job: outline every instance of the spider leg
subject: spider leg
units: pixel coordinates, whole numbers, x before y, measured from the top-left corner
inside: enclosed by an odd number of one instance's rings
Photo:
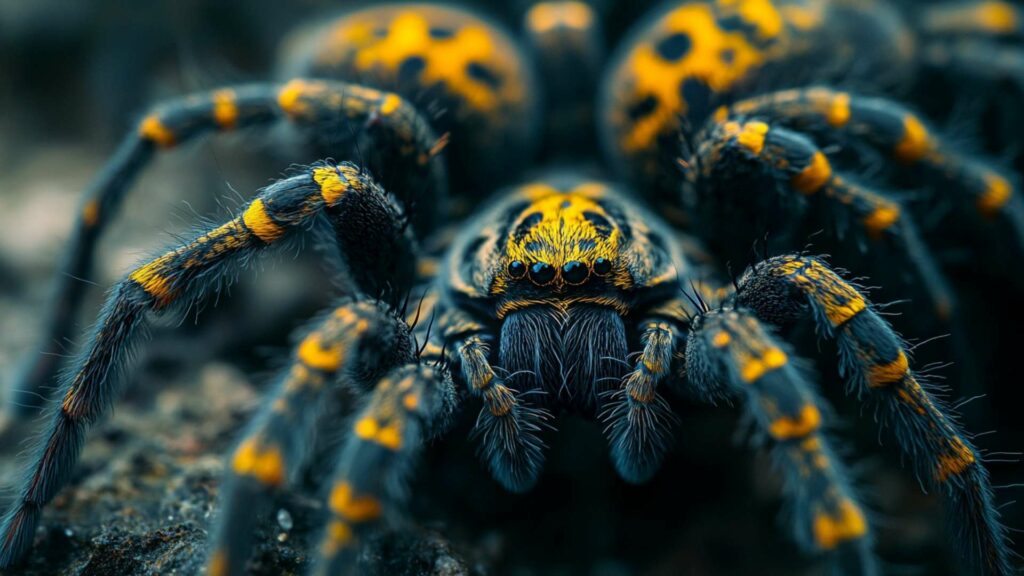
[[[486,463],[493,477],[507,489],[513,492],[524,492],[530,489],[537,481],[544,459],[543,450],[545,446],[538,434],[550,415],[545,409],[534,406],[509,381],[513,377],[499,375],[489,360],[491,353],[490,343],[494,338],[485,327],[461,312],[453,310],[442,317],[441,328],[446,342],[452,342],[453,359],[467,388],[474,396],[482,398],[484,405],[477,420],[474,433],[480,443],[478,453]]]
[[[725,387],[727,394],[744,398],[744,404],[759,432],[771,448],[776,467],[784,474],[794,537],[806,552],[825,554],[840,574],[878,574],[877,560],[872,551],[872,541],[865,513],[850,485],[849,475],[842,462],[834,453],[821,427],[826,414],[805,373],[792,358],[791,350],[762,325],[750,311],[726,307],[705,311],[695,322],[688,338],[686,356],[687,374],[692,384],[705,391]]]
[[[676,351],[683,348],[684,332],[676,322],[657,317],[653,317],[641,323],[640,341],[643,347],[633,369],[624,377],[605,405],[601,415],[606,424],[605,432],[608,437],[614,464],[621,477],[633,483],[644,483],[657,471],[670,444],[669,428],[674,416],[665,400],[657,391],[657,385],[671,373]]]
[[[943,220],[943,234],[950,230],[961,231],[977,243],[977,255],[995,251],[991,266],[1006,274],[1005,262],[1024,256],[1024,202],[1019,193],[1019,185],[997,167],[964,153],[939,135],[916,115],[896,102],[878,98],[868,98],[824,88],[812,88],[773,93],[737,103],[724,113],[767,118],[770,122],[813,133],[829,135],[842,141],[868,144],[889,156],[917,183],[925,183],[933,190],[936,199],[946,200],[952,209],[947,211]]]
[[[375,303],[355,300],[340,304],[302,339],[296,349],[291,366],[281,375],[274,394],[266,400],[231,456],[220,494],[221,511],[211,544],[208,572],[209,576],[242,574],[251,551],[252,527],[257,518],[266,512],[274,492],[292,480],[307,460],[324,402],[343,375],[371,370],[379,373],[381,369],[412,358],[412,343],[406,327]]]
[[[774,324],[785,324],[807,316],[812,317],[821,335],[836,339],[839,348],[842,372],[850,391],[875,404],[883,418],[882,422],[892,427],[901,450],[913,462],[918,476],[926,485],[946,493],[953,525],[958,527],[956,545],[990,575],[1012,574],[1005,528],[1000,523],[988,476],[977,451],[939,401],[935,399],[908,364],[909,353],[902,341],[861,292],[816,258],[786,255],[772,258],[749,269],[740,280],[736,298],[737,304],[752,309],[761,319]]]
[[[353,421],[352,430],[343,447],[328,499],[328,507],[331,515],[320,547],[321,556],[314,569],[315,574],[351,574],[357,572],[356,559],[358,544],[380,527],[384,512],[405,498],[407,479],[424,441],[443,433],[457,405],[457,398],[449,373],[441,366],[408,364],[392,370],[378,383]]]
[[[69,339],[87,287],[81,279],[91,277],[96,244],[107,225],[112,222],[138,173],[150,162],[156,151],[172,149],[211,131],[225,132],[270,124],[283,119],[307,131],[311,138],[319,134],[333,134],[333,142],[319,142],[319,158],[348,152],[352,137],[370,139],[370,144],[359,147],[376,152],[367,159],[375,173],[402,175],[402,181],[385,182],[406,207],[414,204],[423,207],[412,216],[419,232],[427,232],[433,225],[434,207],[446,191],[446,175],[441,159],[436,156],[438,140],[418,112],[399,96],[351,84],[314,80],[294,80],[285,84],[253,84],[226,88],[185,96],[159,105],[143,118],[136,130],[126,136],[116,152],[89,187],[55,281],[55,285],[47,305],[48,315],[37,352],[24,364],[12,387],[11,408],[24,417],[39,410],[48,394],[48,386],[60,368],[61,344]]]
[[[836,172],[823,152],[804,135],[757,120],[745,121],[730,120],[728,114],[720,115],[704,133],[695,163],[700,171],[699,178],[709,190],[728,189],[722,179],[737,171],[737,165],[747,165],[749,170],[763,170],[769,174],[787,199],[796,199],[797,205],[805,200],[822,213],[836,220],[837,224],[830,232],[836,237],[845,222],[875,251],[882,252],[877,258],[868,258],[868,265],[880,272],[890,272],[893,268],[909,270],[931,303],[938,316],[947,321],[955,317],[955,298],[942,273],[920,237],[912,218],[890,194],[856,183],[847,176]],[[779,202],[775,197],[757,199],[767,212],[778,209]]]
[[[338,222],[336,228],[346,225],[363,230],[358,240],[372,246],[402,246],[404,235],[392,239],[398,230],[405,232],[402,215],[394,200],[353,164],[316,165],[266,187],[235,217],[135,269],[111,291],[92,334],[61,383],[62,401],[53,406],[48,426],[10,510],[0,526],[0,568],[18,561],[30,545],[41,510],[69,479],[84,442],[86,428],[101,417],[119,390],[120,373],[151,313],[181,312],[197,299],[218,289],[232,274],[237,265],[244,265],[270,244],[280,244],[292,232],[310,224],[323,211]],[[372,265],[374,270],[401,271],[396,261],[383,264],[369,261],[403,256],[400,249],[394,256],[386,252],[351,250],[345,250],[355,263]]]

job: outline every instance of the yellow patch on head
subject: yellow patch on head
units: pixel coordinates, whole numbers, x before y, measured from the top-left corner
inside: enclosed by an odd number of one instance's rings
[[[781,440],[785,440],[804,437],[819,429],[821,422],[821,414],[817,407],[812,404],[807,404],[802,407],[799,414],[795,418],[787,417],[781,417],[773,421],[769,425],[769,433],[776,439]]]
[[[263,241],[269,244],[280,238],[286,232],[285,228],[273,221],[267,212],[266,207],[261,199],[256,199],[248,206],[243,215],[243,221],[247,228]]]
[[[139,127],[139,135],[145,139],[165,148],[173,147],[176,142],[176,136],[161,120],[155,113],[144,118]]]
[[[594,13],[591,7],[584,2],[576,1],[565,1],[563,2],[543,2],[536,4],[530,8],[526,15],[526,24],[529,30],[538,34],[545,33],[558,28],[564,28],[576,30],[585,30],[590,28],[594,21]]]
[[[994,217],[999,211],[1010,199],[1012,195],[1012,189],[1010,183],[1003,177],[994,173],[987,173],[983,176],[986,186],[985,190],[982,195],[978,197],[976,204],[977,208],[982,215],[988,217]]]
[[[924,157],[932,148],[932,143],[928,131],[916,116],[908,114],[903,121],[904,134],[894,149],[894,154],[897,160],[906,163],[913,163]]]
[[[832,177],[832,168],[826,156],[821,151],[816,151],[812,157],[811,161],[803,170],[792,177],[791,184],[796,190],[806,195],[814,194],[824,186]]]
[[[561,193],[552,189],[553,194],[537,196],[517,217],[506,241],[506,254],[509,261],[517,260],[527,264],[539,262],[547,263],[559,270],[566,262],[577,261],[589,266],[599,257],[614,261],[618,254],[620,230],[599,204],[589,196],[576,190],[566,193]],[[588,213],[601,217],[610,224],[610,229],[600,233],[596,225],[588,218]],[[518,239],[515,233],[516,228],[528,219],[537,221]]]
[[[354,489],[350,483],[343,481],[334,486],[329,497],[329,506],[332,511],[348,521],[359,523],[375,519],[381,515],[382,507],[380,500],[370,495],[356,495]]]
[[[275,446],[261,446],[256,438],[248,438],[236,449],[232,461],[232,469],[235,474],[252,477],[269,486],[279,486],[283,484],[285,479],[285,466],[283,457],[279,448]]]
[[[213,116],[216,123],[221,129],[230,129],[235,127],[237,123],[239,112],[236,99],[236,93],[230,89],[224,89],[213,92]]]
[[[840,543],[859,538],[865,535],[867,531],[867,523],[863,514],[857,505],[845,498],[839,504],[835,514],[830,514],[823,510],[818,511],[814,516],[813,530],[815,542],[822,550],[830,550],[836,548]]]

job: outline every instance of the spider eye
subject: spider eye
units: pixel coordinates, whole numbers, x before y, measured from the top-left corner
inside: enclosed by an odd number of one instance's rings
[[[589,270],[583,263],[576,261],[570,261],[563,265],[562,270],[562,275],[566,282],[571,285],[578,285],[583,283],[589,276]]]
[[[599,276],[604,276],[610,273],[612,268],[612,264],[610,260],[603,258],[597,258],[594,263],[593,268],[594,273]]]
[[[535,284],[541,286],[548,284],[553,280],[556,274],[556,271],[554,267],[547,263],[534,263],[530,268],[530,280]]]
[[[509,263],[507,267],[507,271],[509,276],[514,279],[518,280],[523,278],[526,274],[527,270],[526,265],[520,261],[516,260]]]

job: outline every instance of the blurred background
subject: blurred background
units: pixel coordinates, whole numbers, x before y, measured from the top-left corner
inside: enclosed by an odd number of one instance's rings
[[[275,79],[277,43],[296,25],[341,11],[348,3],[337,0],[253,0],[243,3],[198,1],[0,0],[0,400],[22,357],[37,344],[45,295],[86,186],[150,102],[233,83]],[[381,539],[370,562],[385,574],[410,566],[409,573],[466,574],[821,574],[824,567],[801,557],[778,520],[780,483],[763,454],[748,447],[734,408],[713,409],[677,400],[683,418],[666,469],[645,487],[629,486],[614,476],[599,426],[567,417],[547,439],[552,448],[540,487],[519,497],[504,493],[478,465],[468,435],[472,417],[426,455],[412,491],[410,522],[401,534]],[[107,574],[194,573],[199,569],[224,455],[288,350],[292,332],[331,300],[330,279],[314,257],[272,257],[242,278],[218,304],[192,313],[181,323],[158,326],[131,373],[128,389],[112,420],[94,429],[74,482],[45,512],[27,574]],[[293,163],[312,161],[275,148],[265,132],[210,137],[159,157],[134,186],[118,220],[104,236],[82,331],[91,323],[105,290],[142,257],[159,249],[201,217],[221,217]],[[894,574],[953,574],[940,501],[922,492],[888,439],[879,447],[872,418],[841,393],[841,384],[828,363],[819,366],[821,387],[843,416],[837,428],[876,521],[878,550]],[[1020,381],[1017,328],[1024,319],[1018,292],[964,269],[955,279],[971,299],[972,334],[984,342],[978,370],[984,373],[988,397],[964,416],[979,445],[991,453],[1012,453],[1024,445],[1024,423],[1016,389]],[[264,543],[250,566],[255,574],[302,573],[323,511],[313,488],[281,496],[277,514],[257,527]],[[593,2],[604,15],[606,39],[612,46],[653,2]],[[30,428],[16,427],[0,435],[0,481],[9,482]],[[530,1],[471,3],[515,31]],[[1014,456],[992,457],[993,484],[1009,485],[1024,479]],[[997,492],[1010,526],[1024,526],[1024,507],[1014,503],[1015,489]]]

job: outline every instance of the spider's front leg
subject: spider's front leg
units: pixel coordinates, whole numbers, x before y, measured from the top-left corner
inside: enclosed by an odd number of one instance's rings
[[[394,369],[378,382],[366,399],[365,405],[356,415],[343,448],[328,499],[328,505],[331,515],[321,545],[321,557],[314,570],[315,574],[333,575],[357,573],[356,557],[358,544],[380,527],[386,509],[402,501],[405,497],[407,477],[424,441],[444,431],[458,403],[450,375],[443,365],[424,365],[412,363]]]
[[[710,399],[725,394],[741,397],[759,432],[771,447],[776,466],[785,475],[785,486],[791,500],[789,512],[796,541],[805,551],[826,555],[840,574],[875,575],[878,570],[865,513],[851,487],[845,467],[832,449],[821,427],[827,414],[789,348],[766,329],[750,311],[740,308],[724,307],[699,314],[694,322],[687,342],[686,369],[690,385]]]
[[[617,388],[610,393],[601,415],[605,422],[614,464],[621,477],[631,482],[641,483],[647,480],[657,471],[670,444],[670,426],[674,416],[665,400],[657,391],[658,384],[671,373],[677,350],[684,348],[684,330],[679,327],[686,323],[686,317],[654,316],[641,323],[640,341],[643,347],[632,370],[624,377]],[[686,309],[682,302],[673,302],[661,307],[667,312]]]
[[[392,198],[355,165],[344,163],[337,165],[315,165],[267,187],[232,220],[207,230],[192,240],[137,268],[112,290],[89,341],[62,382],[63,401],[53,407],[50,425],[45,431],[13,505],[0,526],[0,567],[8,566],[19,560],[29,547],[43,506],[68,482],[81,450],[87,426],[100,419],[119,391],[119,377],[149,313],[181,312],[201,297],[219,288],[236,270],[269,245],[281,243],[290,232],[311,225],[322,211],[334,222],[338,242],[352,267],[365,273],[358,278],[364,286],[372,286],[389,277],[411,281],[414,271],[413,244],[400,209]]]
[[[977,451],[947,412],[910,367],[908,349],[862,293],[817,258],[794,256],[778,256],[756,265],[746,271],[739,281],[735,302],[754,311],[762,320],[776,324],[786,324],[807,317],[813,318],[820,334],[836,340],[839,348],[842,372],[849,391],[874,404],[882,417],[882,424],[892,426],[901,451],[913,462],[919,478],[927,486],[945,493],[949,501],[950,522],[956,529],[955,543],[985,574],[1002,576],[1012,574],[1006,530],[1000,522],[987,472]]]
[[[447,191],[447,176],[441,159],[437,155],[443,145],[414,107],[396,94],[340,82],[297,79],[284,84],[256,84],[228,87],[178,98],[160,104],[142,118],[136,130],[130,133],[88,188],[47,307],[48,315],[38,351],[24,364],[13,385],[10,406],[16,416],[28,416],[39,409],[60,366],[61,344],[71,338],[72,325],[88,286],[80,280],[91,278],[96,244],[104,230],[114,220],[134,180],[157,152],[178,148],[212,131],[223,133],[266,126],[284,120],[301,130],[319,158],[343,154],[354,146],[366,152],[371,170],[389,177],[385,183],[405,207],[415,202],[420,208],[410,215],[419,232],[427,232],[435,223],[435,206]]]
[[[406,325],[378,304],[360,300],[343,302],[328,314],[297,346],[291,365],[281,376],[275,393],[266,400],[229,460],[220,495],[221,508],[211,547],[208,570],[210,576],[243,574],[251,550],[253,527],[257,518],[266,512],[275,492],[290,482],[306,466],[316,431],[326,418],[338,416],[334,414],[321,415],[328,396],[337,391],[339,380],[356,376],[377,378],[390,367],[412,360],[414,348]]]

